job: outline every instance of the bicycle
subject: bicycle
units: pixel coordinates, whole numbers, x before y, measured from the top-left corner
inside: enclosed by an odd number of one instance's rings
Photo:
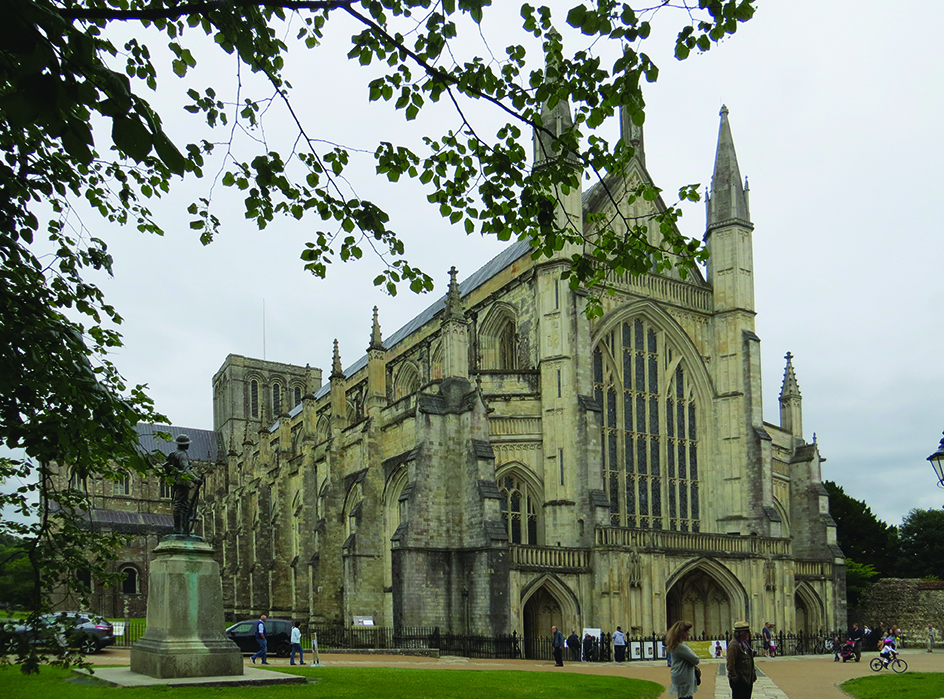
[[[886,661],[879,657],[875,657],[870,662],[870,669],[877,672],[881,671],[884,668],[889,667],[896,673],[904,673],[908,668],[907,662],[899,657]]]

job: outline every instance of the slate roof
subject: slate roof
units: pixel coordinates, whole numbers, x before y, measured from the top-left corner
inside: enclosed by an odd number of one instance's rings
[[[91,514],[91,522],[98,524],[106,525],[116,529],[152,531],[156,529],[173,529],[173,515],[164,514],[137,512],[129,512],[101,509],[92,509]]]
[[[192,459],[200,461],[215,461],[218,453],[218,439],[215,431],[169,425],[141,423],[134,428],[138,431],[140,448],[146,453],[157,451],[166,455],[176,450],[176,445],[173,440],[180,434],[186,434],[191,440],[189,451]],[[170,434],[171,440],[167,441],[157,436],[158,432]]]

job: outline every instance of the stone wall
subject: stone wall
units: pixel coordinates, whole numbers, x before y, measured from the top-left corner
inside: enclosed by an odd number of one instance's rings
[[[918,579],[906,579],[888,578],[880,580],[873,585],[860,606],[850,614],[850,622],[865,624],[876,630],[881,622],[887,628],[893,625],[899,626],[905,643],[911,647],[922,647],[926,642],[928,624],[933,624],[938,643],[942,642],[941,631],[944,626],[944,581],[925,581]]]

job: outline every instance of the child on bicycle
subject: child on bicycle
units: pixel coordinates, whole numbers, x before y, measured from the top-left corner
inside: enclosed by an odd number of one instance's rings
[[[884,666],[887,667],[889,663],[897,657],[898,653],[896,649],[898,628],[893,626],[886,637],[882,639],[880,649],[880,655],[883,659]]]

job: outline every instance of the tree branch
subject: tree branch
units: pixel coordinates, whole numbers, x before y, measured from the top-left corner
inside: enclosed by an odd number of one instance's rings
[[[208,14],[217,10],[244,7],[278,7],[283,9],[298,10],[304,9],[328,11],[350,7],[356,0],[278,0],[271,2],[256,0],[209,0],[204,2],[182,4],[171,7],[158,7],[130,10],[113,10],[101,8],[72,8],[59,10],[59,15],[66,19],[101,20],[115,20],[119,21],[142,20],[175,19],[185,15],[199,15]]]

